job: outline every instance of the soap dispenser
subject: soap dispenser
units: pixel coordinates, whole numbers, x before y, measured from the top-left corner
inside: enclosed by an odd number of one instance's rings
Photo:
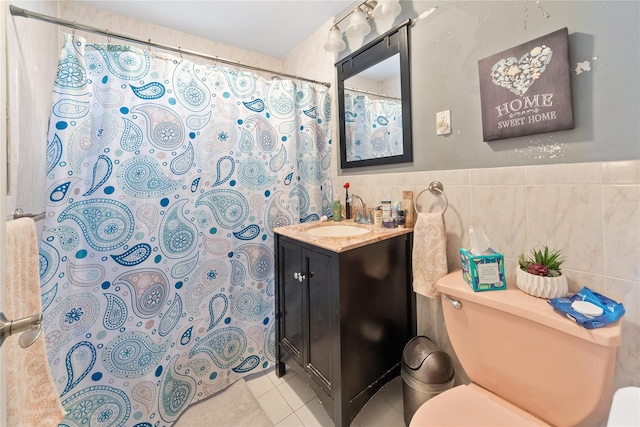
[[[342,217],[342,209],[340,200],[336,200],[333,204],[333,217],[334,221],[341,221]]]

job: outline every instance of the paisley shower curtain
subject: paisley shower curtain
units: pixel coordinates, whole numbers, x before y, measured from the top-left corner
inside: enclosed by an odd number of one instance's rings
[[[400,99],[386,98],[371,98],[365,94],[350,90],[345,90],[345,114],[346,152],[348,161],[402,155],[403,151],[402,126],[402,107]]]
[[[169,426],[189,404],[210,396],[241,377],[273,366],[275,350],[273,227],[316,219],[329,212],[333,193],[330,178],[330,104],[326,89],[279,79],[266,81],[251,73],[194,63],[180,57],[152,55],[146,50],[119,45],[86,44],[83,38],[66,35],[56,77],[47,148],[47,207],[40,252],[41,286],[49,364],[67,414],[63,426]]]

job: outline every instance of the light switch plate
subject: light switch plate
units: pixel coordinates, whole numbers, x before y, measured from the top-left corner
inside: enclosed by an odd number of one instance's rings
[[[436,129],[437,135],[444,135],[452,133],[451,127],[451,123],[450,110],[446,110],[437,113],[436,118]]]

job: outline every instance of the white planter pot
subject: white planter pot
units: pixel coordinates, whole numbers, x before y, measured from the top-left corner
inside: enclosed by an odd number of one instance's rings
[[[518,267],[517,270],[516,284],[519,289],[528,294],[536,297],[548,299],[562,297],[568,293],[568,284],[565,276],[562,275],[557,277],[547,277],[530,274],[524,271]]]

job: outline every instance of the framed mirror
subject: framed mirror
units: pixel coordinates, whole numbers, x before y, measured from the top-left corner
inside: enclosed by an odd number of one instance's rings
[[[409,58],[409,27],[410,21],[406,21],[337,63],[340,140],[341,169],[357,167],[412,162],[411,111],[411,100]]]

